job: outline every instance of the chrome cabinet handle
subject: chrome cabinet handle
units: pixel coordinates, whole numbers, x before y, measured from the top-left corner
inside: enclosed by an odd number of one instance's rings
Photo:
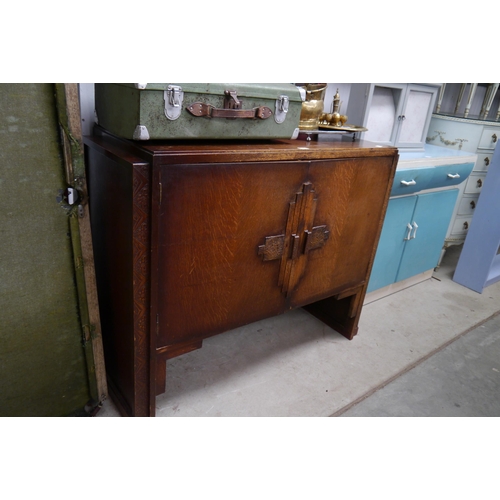
[[[495,143],[497,142],[497,136],[498,135],[494,134],[492,136],[492,142]]]
[[[414,228],[413,236],[410,237],[410,239],[414,239],[416,238],[416,234],[418,227],[417,223],[415,222],[413,222],[413,230]]]
[[[485,163],[487,167],[488,165],[489,167],[490,161],[489,157],[485,157],[484,160]]]
[[[454,179],[459,178],[460,178],[460,175],[458,173],[454,174],[449,173],[447,176],[450,178]]]
[[[406,241],[410,240],[410,235],[413,228],[411,224],[409,222],[406,227],[407,227],[408,231],[406,237],[405,236],[404,241]]]
[[[475,201],[471,201],[470,204],[472,210],[475,209],[476,205]]]
[[[409,186],[417,184],[415,183],[417,182],[413,179],[410,181],[408,181],[402,180],[401,183],[402,184],[406,186]]]
[[[479,178],[477,182],[477,186],[478,188],[482,187],[482,180],[480,179]]]

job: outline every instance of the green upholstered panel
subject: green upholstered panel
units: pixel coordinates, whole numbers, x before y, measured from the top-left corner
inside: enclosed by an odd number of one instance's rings
[[[0,84],[0,416],[63,416],[81,413],[89,397],[86,365],[79,316],[68,215],[56,200],[59,190],[65,187],[64,170],[58,128],[53,84]]]

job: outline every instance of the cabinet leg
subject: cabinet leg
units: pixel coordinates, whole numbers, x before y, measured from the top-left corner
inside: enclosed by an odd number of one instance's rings
[[[351,296],[330,297],[303,307],[304,309],[313,315],[345,337],[350,340],[358,333],[358,324],[364,296],[364,288]]]
[[[437,264],[435,268],[436,269],[438,269],[440,266],[443,258],[446,252],[448,247],[445,242],[441,251],[441,253]]]

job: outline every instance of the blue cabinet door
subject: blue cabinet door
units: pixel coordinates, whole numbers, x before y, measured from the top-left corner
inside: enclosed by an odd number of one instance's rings
[[[418,195],[416,204],[411,223],[413,227],[410,240],[406,241],[398,274],[395,281],[400,281],[432,269],[437,265],[442,250],[443,244],[458,194],[458,189],[448,190]]]
[[[389,200],[388,206],[373,266],[367,291],[369,292],[386,286],[395,282],[398,272],[402,255],[406,245],[405,237],[407,237],[409,230],[407,226],[411,221],[417,199],[417,196],[409,196]]]

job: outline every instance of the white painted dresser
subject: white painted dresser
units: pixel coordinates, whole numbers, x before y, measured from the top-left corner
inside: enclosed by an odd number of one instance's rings
[[[472,117],[467,118],[441,114],[433,114],[428,131],[427,143],[465,152],[477,153],[477,158],[473,170],[467,181],[460,187],[460,191],[451,222],[445,241],[445,249],[451,245],[463,243],[470,227],[473,216],[495,148],[500,138],[500,122],[482,120]]]

